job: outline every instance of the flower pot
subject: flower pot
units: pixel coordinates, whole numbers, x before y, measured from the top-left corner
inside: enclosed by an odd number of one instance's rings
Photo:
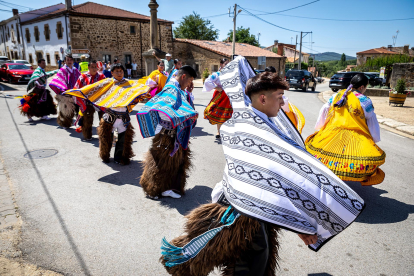
[[[389,94],[389,105],[393,104],[397,106],[403,106],[403,105],[405,102],[407,95],[405,94],[395,94],[391,92]]]

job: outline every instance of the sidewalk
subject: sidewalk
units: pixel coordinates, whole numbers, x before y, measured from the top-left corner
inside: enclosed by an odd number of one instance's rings
[[[398,107],[388,104],[388,97],[368,97],[371,99],[374,106],[378,121],[382,127],[389,127],[402,132],[411,136],[414,136],[414,98],[407,98],[403,107]],[[335,94],[333,91],[329,90],[319,94],[319,98],[324,102],[327,102],[332,95]]]

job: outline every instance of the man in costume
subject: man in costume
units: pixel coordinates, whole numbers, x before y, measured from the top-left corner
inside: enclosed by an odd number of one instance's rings
[[[72,120],[76,113],[76,109],[73,98],[69,96],[62,95],[62,93],[73,88],[75,85],[80,75],[79,70],[74,67],[73,64],[74,61],[72,56],[68,54],[65,56],[65,60],[66,64],[60,69],[57,74],[52,80],[49,86],[56,94],[56,100],[58,101],[59,111],[57,119],[57,123],[64,128],[69,128],[72,124]]]
[[[63,94],[74,96],[81,99],[90,101],[90,103],[104,111],[105,113],[100,121],[100,125],[98,129],[100,156],[104,163],[110,162],[110,151],[112,147],[114,130],[118,132],[118,139],[116,143],[114,157],[114,162],[123,165],[129,164],[131,159],[134,155],[132,147],[133,138],[135,134],[132,126],[130,123],[130,118],[129,114],[135,105],[141,101],[150,97],[149,92],[150,88],[136,81],[132,81],[124,78],[124,67],[120,63],[111,65],[111,71],[113,78],[107,78],[79,89],[75,89],[67,91]]]
[[[58,70],[47,72],[43,69],[47,66],[44,59],[38,59],[38,66],[32,75],[27,87],[27,92],[32,90],[29,94],[25,95],[21,101],[20,108],[22,115],[28,116],[29,122],[33,122],[32,116],[39,117],[45,120],[49,120],[48,115],[57,113],[56,106],[51,95],[49,90],[47,88],[47,78],[57,73]]]
[[[80,117],[78,121],[79,128],[77,130],[78,132],[82,131],[83,136],[85,140],[92,140],[92,130],[93,120],[95,108],[89,101],[75,97],[74,102],[78,105],[80,110],[79,115]],[[74,89],[79,89],[83,87],[100,81],[106,77],[98,71],[99,69],[96,61],[92,60],[88,65],[88,72],[81,74],[76,83]],[[101,110],[97,108],[99,119],[101,119],[103,114]]]
[[[212,193],[213,203],[200,206],[187,215],[185,234],[176,238],[169,242],[164,238],[162,244],[162,255],[161,260],[169,273],[176,276],[183,275],[198,276],[207,275],[216,267],[220,268],[223,275],[275,275],[279,250],[278,236],[279,228],[295,231],[310,249],[317,251],[333,237],[341,232],[353,222],[362,211],[365,205],[363,200],[319,161],[307,152],[298,131],[280,109],[283,102],[283,91],[289,85],[275,74],[266,72],[255,76],[253,69],[244,57],[238,56],[222,70],[221,82],[232,103],[233,115],[221,128],[221,135],[226,163],[222,181],[217,184]]]
[[[193,89],[193,81],[196,76],[195,70],[190,66],[183,66],[178,72],[177,76],[170,81],[159,94],[154,97],[137,113],[137,117],[142,136],[145,138],[154,136],[151,147],[144,159],[144,170],[140,180],[140,184],[148,197],[156,199],[160,196],[169,196],[175,198],[180,198],[185,192],[185,187],[189,169],[191,165],[191,153],[189,147],[189,141],[192,129],[195,125],[198,114],[195,110],[193,103],[189,94]]]
[[[385,163],[386,153],[375,144],[380,141],[380,130],[379,126],[372,102],[369,98],[363,95],[368,85],[368,78],[363,74],[357,74],[351,80],[351,84],[348,89],[340,91],[331,97],[327,103],[321,109],[317,123],[315,127],[317,131],[306,139],[306,144],[307,150],[317,158],[336,174],[340,178],[345,181],[359,181],[363,185],[374,185],[383,182],[386,174],[378,167]]]

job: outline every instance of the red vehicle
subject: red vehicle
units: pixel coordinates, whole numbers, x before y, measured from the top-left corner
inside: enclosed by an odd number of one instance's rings
[[[34,70],[30,69],[27,65],[19,63],[6,63],[0,66],[0,79],[3,81],[8,81],[9,83],[16,82],[18,83],[23,82],[27,82],[30,80],[32,73],[33,75]]]

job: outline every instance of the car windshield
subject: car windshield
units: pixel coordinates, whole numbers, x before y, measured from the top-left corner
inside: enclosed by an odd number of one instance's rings
[[[302,71],[288,71],[286,75],[288,77],[300,77],[304,76],[304,72]]]
[[[338,73],[340,74],[336,74],[331,77],[333,78],[343,78],[345,74]]]
[[[16,64],[18,65],[9,65],[9,69],[31,69],[25,65],[21,64]]]

